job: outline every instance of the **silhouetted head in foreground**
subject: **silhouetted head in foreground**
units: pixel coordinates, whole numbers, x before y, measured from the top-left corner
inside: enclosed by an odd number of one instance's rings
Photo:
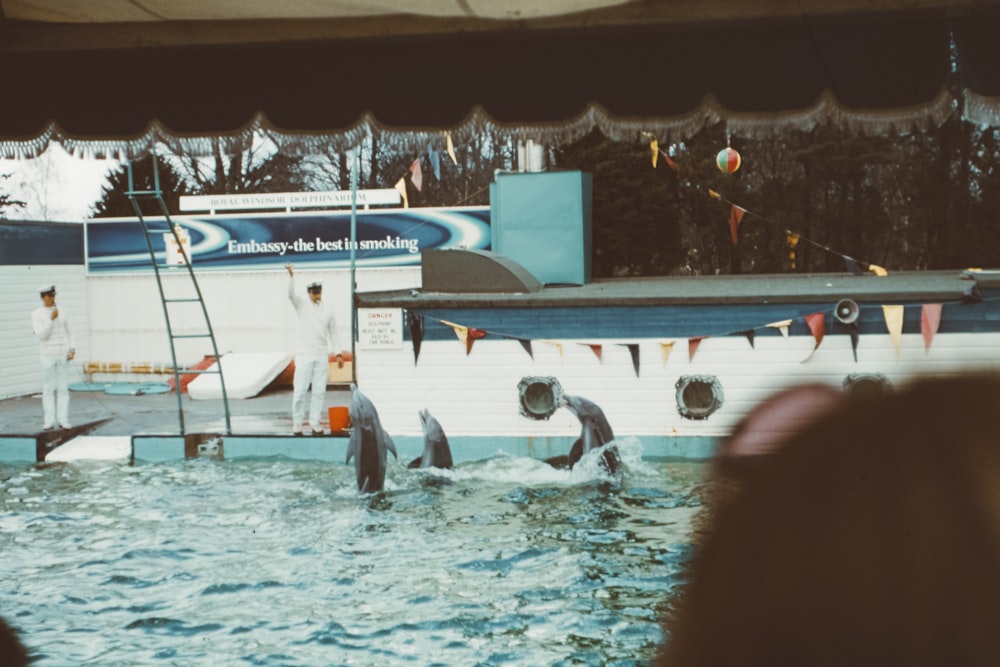
[[[668,636],[659,663],[687,667],[729,665],[1000,665],[1000,434],[996,421],[1000,406],[1000,380],[976,376],[916,383],[892,395],[842,400],[742,474],[734,495],[719,506],[690,566],[690,579],[667,626]]]
[[[27,650],[21,642],[14,630],[2,619],[0,619],[0,665],[7,667],[22,667],[30,664],[29,655]]]

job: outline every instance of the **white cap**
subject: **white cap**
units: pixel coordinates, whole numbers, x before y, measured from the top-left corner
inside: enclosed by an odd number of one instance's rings
[[[55,293],[55,288],[54,284],[47,284],[49,285],[44,285],[39,288],[39,294],[45,294],[50,292]]]

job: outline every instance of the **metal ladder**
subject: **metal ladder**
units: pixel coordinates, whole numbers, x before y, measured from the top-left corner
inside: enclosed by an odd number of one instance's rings
[[[170,346],[171,358],[177,399],[180,434],[186,434],[180,377],[181,373],[178,367],[175,341],[179,339],[208,338],[216,364],[212,368],[201,370],[195,369],[185,370],[183,374],[218,374],[225,416],[225,434],[231,434],[231,419],[228,399],[221,361],[210,319],[189,257],[178,232],[179,227],[172,222],[164,200],[159,178],[157,157],[154,152],[153,156],[153,190],[136,190],[134,184],[133,166],[130,160],[127,165],[128,190],[125,194],[134,209],[144,235],[158,285]],[[171,265],[159,265],[152,241],[152,234],[161,232],[150,232],[139,200],[155,200],[182,257],[184,267],[193,287],[195,296],[191,297],[171,298],[166,294],[160,270]],[[198,303],[203,318],[205,331],[197,333],[179,334],[174,333],[171,317],[171,304]]]

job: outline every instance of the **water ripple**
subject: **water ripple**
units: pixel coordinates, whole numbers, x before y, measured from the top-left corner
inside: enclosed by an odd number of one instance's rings
[[[0,588],[0,611],[21,630],[40,667],[127,665],[141,667],[235,664],[314,667],[323,665],[638,665],[649,661],[662,637],[657,615],[681,582],[690,553],[686,538],[698,505],[699,465],[644,462],[625,446],[626,476],[613,484],[598,474],[556,470],[536,460],[508,456],[460,466],[435,478],[392,462],[386,492],[358,496],[351,467],[279,461],[219,462],[198,461],[138,466],[104,463],[0,468],[0,548],[4,552],[5,586]]]

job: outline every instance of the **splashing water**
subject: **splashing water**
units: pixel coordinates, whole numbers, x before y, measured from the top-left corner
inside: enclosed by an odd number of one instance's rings
[[[680,580],[702,471],[700,464],[643,462],[638,440],[617,441],[625,468],[621,477],[610,478],[589,455],[572,470],[558,470],[534,459],[503,456],[446,470],[410,470],[398,463],[390,464],[385,493],[358,495],[351,467],[280,460],[224,462],[202,460],[132,467],[104,462],[0,468],[0,540],[7,577],[0,598],[0,613],[18,630],[43,667],[62,665],[481,665],[642,664],[653,656],[662,636],[657,619]]]

